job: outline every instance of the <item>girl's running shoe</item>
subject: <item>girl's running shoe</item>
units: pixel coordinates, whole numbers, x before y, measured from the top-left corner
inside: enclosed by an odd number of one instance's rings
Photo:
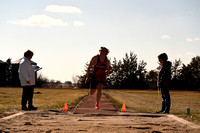
[[[96,104],[95,107],[95,109],[100,109],[99,105]]]

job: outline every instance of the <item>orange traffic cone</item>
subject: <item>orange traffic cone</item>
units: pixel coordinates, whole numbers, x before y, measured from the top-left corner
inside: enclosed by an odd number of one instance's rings
[[[124,101],[121,111],[126,112],[126,106]]]
[[[66,103],[65,101],[64,111],[68,111],[67,101]]]

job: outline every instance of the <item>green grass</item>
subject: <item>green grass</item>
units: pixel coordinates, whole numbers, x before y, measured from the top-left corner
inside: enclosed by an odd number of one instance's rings
[[[34,106],[39,107],[39,109],[49,109],[64,108],[64,105],[66,101],[69,107],[69,108],[74,107],[87,93],[88,95],[88,90],[76,89],[41,89],[35,88],[35,91],[33,92],[41,92],[41,94],[34,94],[33,98],[33,102]],[[0,88],[0,114],[2,114],[6,112],[17,110],[21,110],[21,102],[22,92],[22,88]]]
[[[127,107],[129,110],[133,110],[139,112],[146,112],[155,113],[155,112],[160,110],[161,108],[161,101],[162,103],[161,94],[157,92],[159,91],[133,91],[123,90],[112,90],[105,92],[106,94],[117,107],[122,107],[122,103],[125,102]],[[200,123],[200,93],[194,92],[192,92],[170,91],[171,99],[171,109],[170,113],[176,115],[180,116],[194,122]],[[191,115],[187,117],[187,108],[190,107]]]

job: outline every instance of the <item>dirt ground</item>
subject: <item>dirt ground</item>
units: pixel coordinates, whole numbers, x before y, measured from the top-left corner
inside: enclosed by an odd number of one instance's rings
[[[114,133],[130,133],[169,133],[173,132],[184,133],[199,133],[200,129],[200,126],[191,123],[177,117],[173,115],[160,114],[142,113],[138,113],[134,111],[130,110],[124,112],[118,111],[106,97],[105,95],[102,95],[100,106],[101,108],[98,110],[94,108],[96,96],[92,96],[88,96],[79,103],[76,107],[72,109],[67,111],[63,111],[63,109],[51,110],[24,111],[15,112],[15,114],[22,114],[17,116],[9,118],[5,117],[0,119],[0,133],[18,132],[21,133],[25,132],[32,133],[65,133],[88,132],[95,133],[93,132]]]
[[[188,133],[199,133],[200,128],[194,128],[189,125],[179,122],[171,118],[164,114],[152,114],[146,113],[124,112],[120,112],[116,115],[111,115],[89,114],[74,114],[70,111],[63,112],[61,108],[60,110],[47,110],[29,111],[27,112],[23,111],[25,114],[14,117],[10,119],[0,119],[0,133],[8,132],[21,132],[19,133],[28,132],[32,132],[36,133],[40,132],[45,133],[63,133],[70,132],[68,133],[85,132],[101,132],[108,133],[112,132],[121,133],[121,132],[126,133],[141,133],[145,132],[150,133],[169,133],[173,132]]]

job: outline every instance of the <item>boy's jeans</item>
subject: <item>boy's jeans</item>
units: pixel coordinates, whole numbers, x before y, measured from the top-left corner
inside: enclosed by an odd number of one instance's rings
[[[163,99],[162,104],[162,111],[169,112],[170,110],[171,103],[169,91],[169,88],[162,88],[164,87],[160,88],[161,89],[162,99]]]

